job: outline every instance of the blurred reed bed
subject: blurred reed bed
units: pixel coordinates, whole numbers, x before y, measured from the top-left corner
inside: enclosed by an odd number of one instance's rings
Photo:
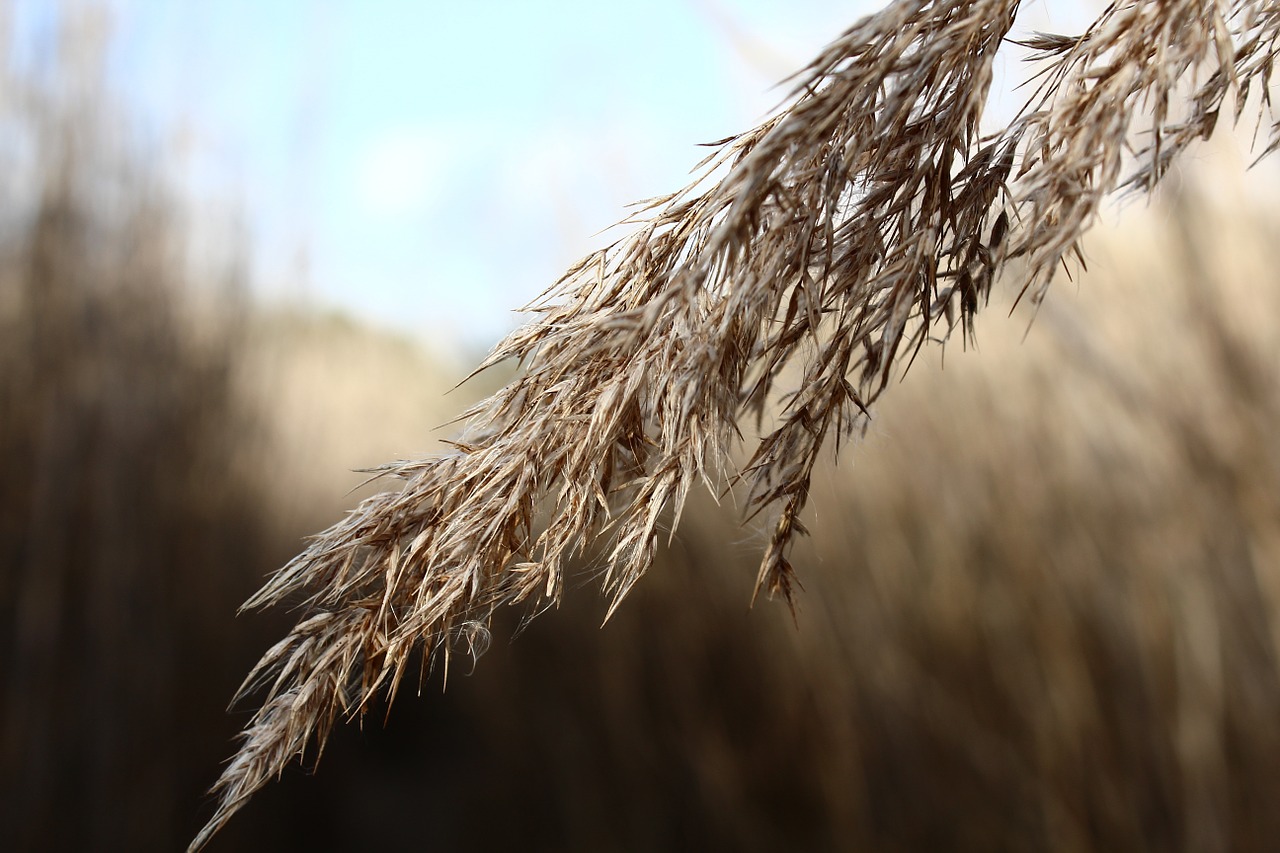
[[[346,505],[381,488],[361,471],[390,458],[410,458],[443,451],[438,428],[454,414],[451,407],[467,405],[480,393],[477,386],[452,389],[466,372],[455,364],[453,354],[437,350],[407,336],[371,327],[338,311],[289,302],[273,305],[255,304],[244,326],[244,343],[236,354],[238,386],[247,407],[258,413],[263,439],[258,481],[271,505],[273,515],[295,538],[315,531],[316,525],[339,516]]]
[[[262,424],[238,397],[236,375],[244,313],[243,244],[196,255],[191,240],[198,215],[167,170],[172,158],[140,142],[129,120],[102,85],[104,18],[92,13],[68,16],[50,35],[42,63],[23,71],[6,61],[0,75],[0,145],[5,163],[0,188],[0,770],[0,837],[8,850],[173,850],[193,828],[211,762],[216,764],[236,726],[222,711],[244,667],[267,640],[264,625],[228,630],[236,607],[297,540],[278,535],[256,479]]]

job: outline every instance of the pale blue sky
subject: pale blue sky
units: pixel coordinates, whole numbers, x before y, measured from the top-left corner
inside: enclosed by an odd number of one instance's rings
[[[706,151],[695,146],[754,125],[784,93],[775,84],[878,2],[811,0],[649,0],[637,3],[577,0],[476,0],[469,2],[262,0],[115,0],[112,24],[112,79],[159,135],[179,140],[190,182],[211,198],[237,197],[246,213],[260,280],[268,293],[298,293],[300,278],[309,281],[304,294],[408,331],[474,346],[488,345],[517,321],[511,310],[535,296],[570,263],[602,240],[594,234],[621,217],[628,202],[676,189]],[[41,0],[17,0],[38,9]]]

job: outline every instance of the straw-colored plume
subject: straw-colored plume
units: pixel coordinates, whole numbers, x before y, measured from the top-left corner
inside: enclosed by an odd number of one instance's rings
[[[1248,103],[1264,106],[1280,20],[1280,3],[1160,0],[1111,4],[1081,36],[1035,35],[1020,40],[1036,70],[1030,100],[1006,129],[984,136],[980,130],[996,53],[1009,42],[1018,0],[902,0],[852,26],[797,75],[788,101],[759,127],[719,143],[694,185],[639,207],[630,235],[580,261],[533,306],[536,318],[501,343],[481,368],[514,359],[523,367],[515,380],[466,415],[468,426],[448,456],[387,464],[377,473],[402,480],[402,488],[371,497],[284,567],[246,606],[302,601],[304,612],[296,628],[262,658],[244,691],[266,688],[264,702],[215,788],[221,805],[191,847],[200,848],[249,797],[315,741],[317,753],[335,721],[359,714],[381,690],[393,695],[414,652],[446,660],[452,647],[483,645],[492,611],[503,604],[546,605],[559,600],[570,565],[593,543],[605,541],[603,583],[615,607],[651,564],[661,533],[676,528],[687,494],[701,481],[718,494],[742,482],[749,512],[772,524],[755,589],[791,598],[797,580],[788,558],[823,444],[852,437],[866,425],[869,407],[919,348],[970,326],[998,273],[1037,301],[1071,257],[1107,195],[1120,188],[1149,191],[1190,143],[1211,134],[1224,108],[1237,121]],[[729,460],[742,441],[738,425],[750,414],[770,426],[739,470]],[[1280,141],[1272,124],[1260,148],[1269,153]]]

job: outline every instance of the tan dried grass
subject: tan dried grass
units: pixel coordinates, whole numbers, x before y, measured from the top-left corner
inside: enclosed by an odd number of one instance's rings
[[[971,326],[995,276],[1004,273],[1037,302],[1115,189],[1151,190],[1190,143],[1211,133],[1224,106],[1239,119],[1251,93],[1266,95],[1280,14],[1275,3],[1176,0],[1111,4],[1081,36],[1038,35],[1021,42],[1041,67],[1030,102],[1004,130],[984,137],[979,131],[996,56],[1018,14],[1018,0],[901,0],[849,29],[799,74],[789,101],[758,128],[721,142],[694,185],[644,204],[630,220],[634,233],[577,263],[532,309],[539,316],[499,345],[480,369],[514,358],[524,366],[518,378],[464,416],[470,425],[449,456],[387,464],[376,473],[403,480],[403,489],[374,496],[317,538],[245,605],[253,608],[301,597],[306,612],[292,632],[262,658],[242,692],[266,687],[266,698],[216,787],[221,805],[191,846],[200,848],[250,796],[316,740],[318,752],[336,719],[361,713],[381,690],[394,695],[415,649],[427,659],[483,644],[491,614],[501,604],[558,602],[570,563],[603,536],[611,542],[602,579],[615,607],[654,560],[660,527],[676,528],[687,496],[698,480],[717,492],[746,479],[749,511],[775,517],[755,587],[790,599],[796,579],[788,557],[822,447],[859,433],[902,356]],[[769,414],[776,421],[740,471],[730,463],[742,416]],[[1272,124],[1263,154],[1280,145]]]

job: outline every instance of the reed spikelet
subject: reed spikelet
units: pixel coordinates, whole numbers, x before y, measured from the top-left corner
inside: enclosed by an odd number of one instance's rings
[[[616,606],[652,563],[661,528],[675,530],[688,494],[700,481],[717,493],[744,481],[748,512],[773,519],[755,590],[791,599],[797,581],[787,551],[798,534],[814,468],[824,444],[856,437],[898,365],[957,329],[967,335],[996,275],[1003,274],[1035,301],[1072,257],[1105,198],[1118,189],[1150,191],[1189,144],[1212,133],[1224,108],[1238,121],[1252,94],[1266,104],[1280,5],[1242,0],[1166,0],[1110,4],[1081,36],[1037,34],[1021,41],[1037,69],[1032,97],[1007,127],[985,136],[980,129],[996,56],[1018,17],[1018,0],[899,0],[848,29],[794,78],[792,95],[759,127],[716,144],[693,185],[638,206],[629,235],[583,259],[530,308],[536,318],[501,342],[479,370],[513,359],[523,367],[516,379],[463,416],[468,425],[448,456],[387,464],[375,473],[402,481],[402,488],[374,496],[315,539],[244,605],[251,608],[300,599],[306,611],[293,631],[262,658],[241,691],[266,689],[264,702],[214,789],[221,803],[190,849],[200,848],[254,793],[315,741],[319,752],[335,720],[361,714],[383,690],[393,697],[415,650],[427,661],[483,643],[491,615],[502,604],[546,605],[560,600],[568,567],[592,542],[608,541],[602,584]],[[772,423],[740,470],[731,465],[742,418]],[[1280,147],[1280,126],[1270,125],[1262,153]]]

